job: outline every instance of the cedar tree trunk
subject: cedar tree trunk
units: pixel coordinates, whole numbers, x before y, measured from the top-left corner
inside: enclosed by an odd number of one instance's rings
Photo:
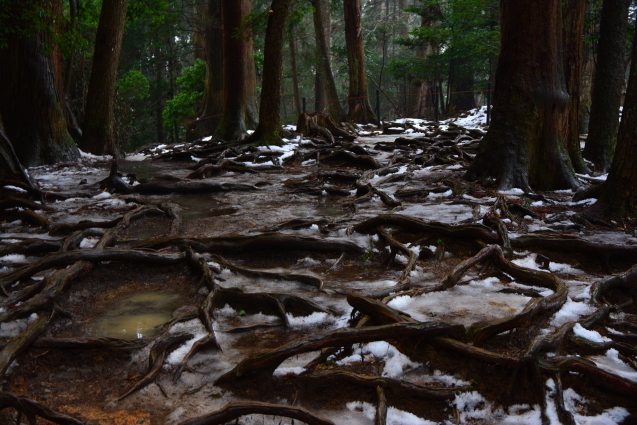
[[[245,102],[245,71],[246,43],[245,37],[241,30],[242,21],[247,12],[248,0],[222,0],[222,18],[224,59],[223,64],[223,110],[221,120],[215,133],[215,139],[233,141],[242,139],[246,133],[244,118]]]
[[[299,89],[298,74],[296,54],[297,46],[297,42],[294,36],[294,28],[291,28],[291,31],[289,40],[290,56],[291,64],[292,80],[294,100],[295,111],[298,117],[302,113],[302,109]]]
[[[246,139],[246,143],[258,143],[266,145],[282,145],[281,135],[280,116],[282,63],[285,29],[290,10],[291,0],[273,0],[269,12],[269,16],[264,43],[265,43],[262,88],[259,118],[259,123],[254,133]]]
[[[205,62],[206,58],[205,34],[207,14],[207,3],[197,3],[194,8],[193,44],[194,54],[195,59],[200,59]]]
[[[254,40],[248,28],[246,31],[246,54],[244,63],[245,67],[244,89],[246,98],[245,103],[245,123],[247,128],[251,129],[255,129],[258,124],[259,117],[257,87],[257,76],[256,67],[254,59]],[[248,9],[247,11],[248,15],[252,9]],[[248,2],[247,6],[250,7],[250,3]]]
[[[567,121],[569,100],[565,81],[562,42],[561,0],[503,0],[501,4],[501,52],[497,69],[493,103],[492,122],[478,154],[464,176],[469,180],[495,178],[500,189],[520,188],[526,191],[537,190],[575,189],[581,186],[575,175],[567,153],[564,137]]]
[[[85,151],[93,154],[102,155],[107,154],[117,156],[114,128],[114,106],[117,75],[117,70],[123,37],[128,0],[103,0],[96,37],[92,68],[88,89],[86,101],[83,133],[81,147]]]
[[[369,101],[366,74],[365,69],[363,39],[361,23],[361,5],[360,0],[343,0],[346,44],[347,50],[349,78],[348,110],[347,119],[356,123],[376,123],[377,119]]]
[[[329,51],[326,35],[325,16],[325,0],[311,0],[314,7],[313,17],[317,50],[317,79],[319,79],[323,86],[324,93],[326,97],[323,101],[324,108],[319,112],[327,112],[331,115],[335,122],[341,122],[343,115],[343,111],[339,101],[337,90],[330,64]]]
[[[206,76],[201,111],[197,120],[190,125],[188,133],[188,140],[194,140],[213,135],[220,120],[223,105],[222,101],[223,85],[223,35],[221,19],[221,0],[208,0],[208,8],[206,22],[205,37],[206,59]]]
[[[564,60],[566,83],[570,101],[568,113],[565,138],[570,159],[574,169],[578,173],[586,174],[590,171],[583,160],[579,137],[579,126],[583,63],[583,36],[587,0],[564,0],[563,7],[564,35]]]
[[[589,132],[584,151],[584,158],[592,162],[604,171],[608,171],[612,161],[615,147],[617,131],[619,124],[619,108],[621,104],[621,92],[623,87],[625,67],[624,62],[628,13],[631,0],[603,0],[598,47],[597,65],[593,84],[592,99],[589,126]]]
[[[597,208],[601,208],[606,215],[615,218],[637,218],[637,143],[634,143],[637,139],[637,32],[633,43],[632,60],[623,111],[618,133],[616,154],[611,165],[607,180],[601,186]]]
[[[67,129],[64,98],[60,51],[50,35],[43,27],[51,23],[48,19],[58,21],[54,16],[61,16],[61,0],[26,2],[18,0],[11,0],[4,3],[2,12],[14,15],[18,25],[24,32],[7,34],[7,47],[0,49],[0,114],[3,118],[6,135],[12,142],[20,162],[27,167],[78,159],[79,155],[77,148]],[[28,17],[33,15],[30,10],[35,5],[48,12],[47,22],[34,24]]]

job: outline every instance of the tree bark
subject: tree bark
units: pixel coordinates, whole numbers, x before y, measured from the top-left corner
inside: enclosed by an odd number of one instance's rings
[[[262,88],[259,117],[259,123],[253,134],[246,139],[246,143],[260,143],[266,145],[282,145],[281,135],[280,116],[283,45],[286,23],[290,10],[291,0],[273,0],[270,9],[265,38],[264,63]]]
[[[583,38],[587,0],[564,0],[563,4],[564,40],[564,63],[567,89],[570,98],[570,102],[568,111],[565,137],[568,153],[575,172],[585,174],[590,171],[583,160],[579,137],[579,127],[583,64]]]
[[[92,69],[88,89],[85,109],[84,126],[81,147],[84,151],[99,155],[109,155],[118,156],[114,130],[114,107],[118,65],[124,31],[125,22],[128,0],[103,0],[96,38]]]
[[[607,215],[616,218],[637,218],[637,145],[635,141],[637,137],[637,33],[633,41],[632,58],[627,89],[622,116],[617,139],[617,150],[612,163],[607,180],[602,184],[597,206]]]
[[[567,154],[564,136],[568,113],[568,96],[565,81],[562,42],[561,0],[529,1],[503,0],[501,4],[501,53],[496,74],[492,120],[488,134],[484,138],[479,152],[464,177],[471,180],[495,178],[500,189],[519,187],[525,191],[540,190],[575,189],[580,187]]]
[[[347,50],[349,78],[348,110],[347,119],[357,123],[377,123],[377,118],[369,101],[368,93],[367,80],[365,69],[363,38],[361,23],[361,5],[360,0],[344,0],[343,6],[344,10],[345,33]]]
[[[314,7],[313,19],[317,49],[317,78],[323,86],[325,98],[321,104],[317,105],[321,112],[328,112],[336,122],[341,122],[343,111],[339,101],[338,94],[331,67],[329,55],[329,47],[327,42],[325,20],[325,0],[311,0]]]
[[[297,42],[294,37],[293,33],[295,28],[292,28],[289,41],[290,53],[292,80],[294,99],[294,103],[295,109],[297,116],[301,115],[302,110],[299,89],[298,74],[296,54],[297,46]]]
[[[79,158],[79,152],[68,131],[65,116],[65,109],[60,52],[51,35],[43,26],[53,23],[55,32],[55,23],[61,15],[61,0],[50,1],[24,2],[16,0],[4,2],[3,9],[19,19],[17,26],[24,31],[7,33],[7,47],[0,49],[0,110],[6,135],[12,142],[20,162],[27,167],[72,160]],[[40,7],[49,13],[44,23],[35,23],[29,18],[31,7]]]
[[[206,61],[206,53],[205,36],[207,13],[207,8],[206,3],[201,2],[194,6],[194,12],[193,39],[194,58]]]
[[[215,139],[220,139],[230,141],[240,140],[246,135],[246,130],[244,118],[245,102],[245,73],[246,43],[245,36],[241,30],[242,21],[247,12],[248,0],[222,0],[223,48],[224,53],[223,64],[223,110],[221,120],[215,132]]]
[[[598,51],[598,57],[593,86],[588,138],[584,151],[584,157],[593,163],[604,171],[608,171],[611,165],[616,142],[617,131],[619,126],[619,108],[621,104],[621,92],[624,84],[626,34],[628,22],[628,10],[632,0],[604,0],[602,7]]]
[[[189,140],[195,140],[204,137],[213,135],[219,122],[223,106],[222,100],[223,86],[223,36],[221,18],[221,0],[208,0],[208,7],[205,32],[206,64],[206,78],[201,111],[197,120],[189,126],[188,137]]]
[[[254,129],[257,127],[259,120],[258,97],[257,92],[257,76],[256,67],[254,59],[254,40],[251,34],[246,34],[246,57],[244,62],[245,68],[245,80],[244,78],[246,100],[245,101],[245,115],[244,119],[247,128]],[[250,5],[248,2],[248,13],[250,13]]]

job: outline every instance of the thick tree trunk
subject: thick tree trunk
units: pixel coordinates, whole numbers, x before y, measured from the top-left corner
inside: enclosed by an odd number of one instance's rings
[[[325,0],[311,0],[314,7],[314,12],[313,17],[316,43],[317,45],[317,77],[323,85],[324,93],[326,97],[320,106],[321,110],[329,113],[336,122],[340,122],[343,115],[343,111],[339,101],[338,95],[331,67],[329,55],[329,47],[327,43],[325,20]]]
[[[194,55],[195,59],[206,61],[205,31],[206,27],[207,11],[207,6],[205,2],[202,2],[195,5],[194,10],[193,42]]]
[[[128,0],[103,0],[96,37],[92,68],[87,95],[81,147],[84,151],[99,155],[118,155],[115,139],[114,124],[114,113],[115,93],[120,52],[123,37]]]
[[[614,218],[637,218],[637,143],[634,142],[637,138],[637,32],[633,41],[632,60],[623,111],[617,139],[617,149],[607,179],[601,186],[599,200],[596,207],[601,209],[607,215]]]
[[[223,88],[223,36],[221,20],[221,0],[208,0],[208,13],[206,21],[205,39],[206,57],[206,78],[201,111],[198,120],[192,123],[189,128],[188,135],[188,140],[194,140],[213,135],[219,122],[223,106],[222,98]]]
[[[356,123],[360,123],[364,124],[377,122],[377,118],[369,101],[364,56],[363,37],[361,23],[361,5],[360,0],[344,0],[344,13],[345,31],[348,61],[349,79],[348,110],[347,119]]]
[[[475,95],[473,91],[474,87],[474,76],[472,71],[468,69],[468,62],[458,59],[452,59],[453,80],[453,84],[451,86],[451,92],[449,98],[449,109],[448,113],[452,114],[463,111],[468,111],[477,107],[476,106]]]
[[[628,16],[628,10],[632,0],[603,0],[598,49],[598,61],[593,84],[592,101],[589,126],[589,132],[584,152],[584,157],[603,170],[608,171],[612,161],[619,122],[619,108],[621,104],[621,92],[623,87],[625,67],[624,62]]]
[[[501,53],[496,74],[492,120],[488,134],[484,138],[480,151],[464,177],[471,179],[495,178],[500,189],[517,187],[527,191],[536,190],[576,189],[580,187],[567,154],[564,137],[567,120],[569,100],[565,84],[564,63],[562,52],[562,41],[561,0],[535,0],[531,1],[503,0],[501,12]]]
[[[568,111],[565,137],[568,153],[575,172],[584,174],[589,172],[588,168],[583,160],[579,137],[579,125],[583,62],[583,35],[587,0],[564,0],[563,5],[564,37],[564,61],[567,90],[570,98],[570,102]]]
[[[5,11],[21,18],[17,25],[25,31],[6,34],[7,47],[0,49],[0,114],[3,118],[6,135],[12,142],[20,162],[27,167],[77,159],[79,152],[68,131],[65,116],[65,109],[60,52],[46,28],[51,24],[59,21],[61,14],[61,0],[50,1],[25,2],[17,0],[4,1],[3,7]],[[49,12],[48,19],[35,25],[31,18],[31,8],[36,5]]]
[[[162,112],[164,107],[164,92],[162,89],[164,79],[163,78],[165,63],[162,57],[161,51],[159,48],[155,48],[154,52],[155,66],[155,79],[154,96],[155,118],[155,123],[157,142],[159,144],[165,143],[164,125]]]
[[[281,135],[280,114],[281,92],[282,64],[285,28],[290,9],[291,0],[273,0],[270,9],[265,39],[263,78],[259,118],[259,124],[253,134],[246,139],[246,143],[258,143],[266,145],[278,145],[282,144]]]
[[[230,141],[241,140],[246,134],[244,118],[245,102],[245,76],[246,40],[244,35],[240,31],[243,19],[247,12],[248,0],[222,0],[223,46],[224,55],[223,66],[224,71],[223,76],[224,81],[223,88],[223,110],[221,120],[215,133],[215,138]]]

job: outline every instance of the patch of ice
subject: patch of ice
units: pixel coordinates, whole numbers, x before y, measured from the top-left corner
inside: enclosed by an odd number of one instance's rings
[[[419,417],[411,413],[400,410],[390,406],[387,410],[387,416],[386,425],[436,425],[436,423]],[[376,408],[367,402],[357,401],[346,403],[346,407],[353,412],[357,412],[361,414],[370,421],[374,420],[376,413]]]
[[[11,254],[4,256],[0,257],[0,261],[8,263],[23,263],[27,261],[26,257],[24,255],[20,254]]]
[[[604,356],[592,356],[590,359],[594,361],[599,368],[611,373],[632,381],[637,383],[637,371],[619,359],[619,352],[615,349],[609,349]]]
[[[363,360],[367,355],[384,361],[384,366],[382,376],[396,378],[401,376],[407,371],[420,366],[420,364],[412,361],[406,356],[399,351],[392,345],[384,341],[376,341],[365,345],[356,349],[353,354],[336,362],[339,366]]]
[[[580,323],[574,324],[573,330],[574,334],[582,338],[589,340],[593,342],[600,343],[611,342],[611,339],[603,336],[597,332],[592,330],[585,329]]]
[[[451,196],[453,194],[453,190],[450,189],[446,191],[441,193],[430,193],[428,197],[429,198],[434,198],[432,199],[438,198]]]
[[[279,367],[274,371],[273,375],[276,376],[295,375],[299,375],[303,373],[306,369],[302,367]]]
[[[170,353],[166,360],[166,364],[177,365],[183,360],[194,344],[197,341],[203,338],[208,334],[205,328],[199,319],[194,319],[189,321],[177,323],[171,327],[170,332],[171,334],[180,333],[189,333],[194,335],[194,337],[184,343],[179,347]]]
[[[131,154],[127,156],[126,155],[126,160],[131,161],[143,161],[147,159],[148,157],[148,156],[144,154],[139,153],[137,154]]]
[[[499,192],[498,193],[506,195],[522,195],[525,193],[524,190],[523,190],[519,188],[511,188],[513,189],[497,191]]]
[[[93,237],[83,238],[79,245],[80,249],[89,249],[94,248],[97,243],[100,239],[98,238]]]
[[[15,191],[21,193],[26,193],[27,191],[27,190],[11,185],[5,185],[3,188]]]
[[[573,301],[569,296],[567,300],[560,310],[555,314],[551,320],[551,325],[557,327],[561,326],[566,323],[578,320],[583,315],[591,314],[595,311],[594,307],[586,303]]]
[[[106,191],[104,191],[92,197],[92,199],[100,200],[105,199],[112,197],[112,196],[113,195]]]

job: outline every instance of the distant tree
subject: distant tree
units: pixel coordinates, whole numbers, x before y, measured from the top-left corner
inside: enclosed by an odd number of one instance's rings
[[[343,0],[344,12],[345,32],[348,60],[349,82],[348,107],[347,119],[357,123],[365,123],[376,122],[377,118],[370,104],[367,83],[367,78],[365,70],[365,62],[363,40],[363,30],[361,26],[361,7],[360,0]]]
[[[621,121],[618,132],[616,152],[614,156],[607,180],[597,189],[599,202],[594,206],[607,216],[618,219],[630,218],[637,219],[637,143],[634,142],[637,138],[637,31],[633,43],[628,83]]]
[[[59,29],[57,25],[61,19],[62,5],[60,0],[46,1],[42,0],[36,1],[7,0],[3,2],[0,25],[6,38],[0,41],[0,114],[3,118],[6,135],[12,142],[20,162],[25,166],[34,166],[76,159],[79,155],[78,149],[68,131],[65,115],[65,100],[62,75],[61,55],[54,35]]]
[[[291,0],[273,0],[269,11],[269,15],[265,38],[264,63],[259,119],[259,123],[253,134],[246,139],[246,143],[260,143],[266,145],[282,145],[280,120],[282,61],[286,24],[290,11]]]
[[[516,187],[526,191],[539,190],[574,189],[581,187],[566,151],[569,96],[565,82],[563,48],[562,0],[501,0],[501,52],[496,73],[492,119],[489,130],[482,142],[480,150],[465,175],[468,180],[495,178],[498,188],[505,189]]]
[[[593,85],[588,137],[583,153],[585,158],[592,162],[604,171],[608,171],[611,165],[616,142],[617,130],[619,126],[619,108],[621,104],[621,93],[623,88],[625,71],[625,56],[626,36],[628,21],[628,13],[631,0],[604,0],[602,7],[597,58],[597,63]]]
[[[115,93],[117,78],[117,71],[123,36],[128,0],[103,0],[96,38],[92,69],[87,94],[81,147],[84,151],[100,155],[118,155],[114,130],[114,115]]]

